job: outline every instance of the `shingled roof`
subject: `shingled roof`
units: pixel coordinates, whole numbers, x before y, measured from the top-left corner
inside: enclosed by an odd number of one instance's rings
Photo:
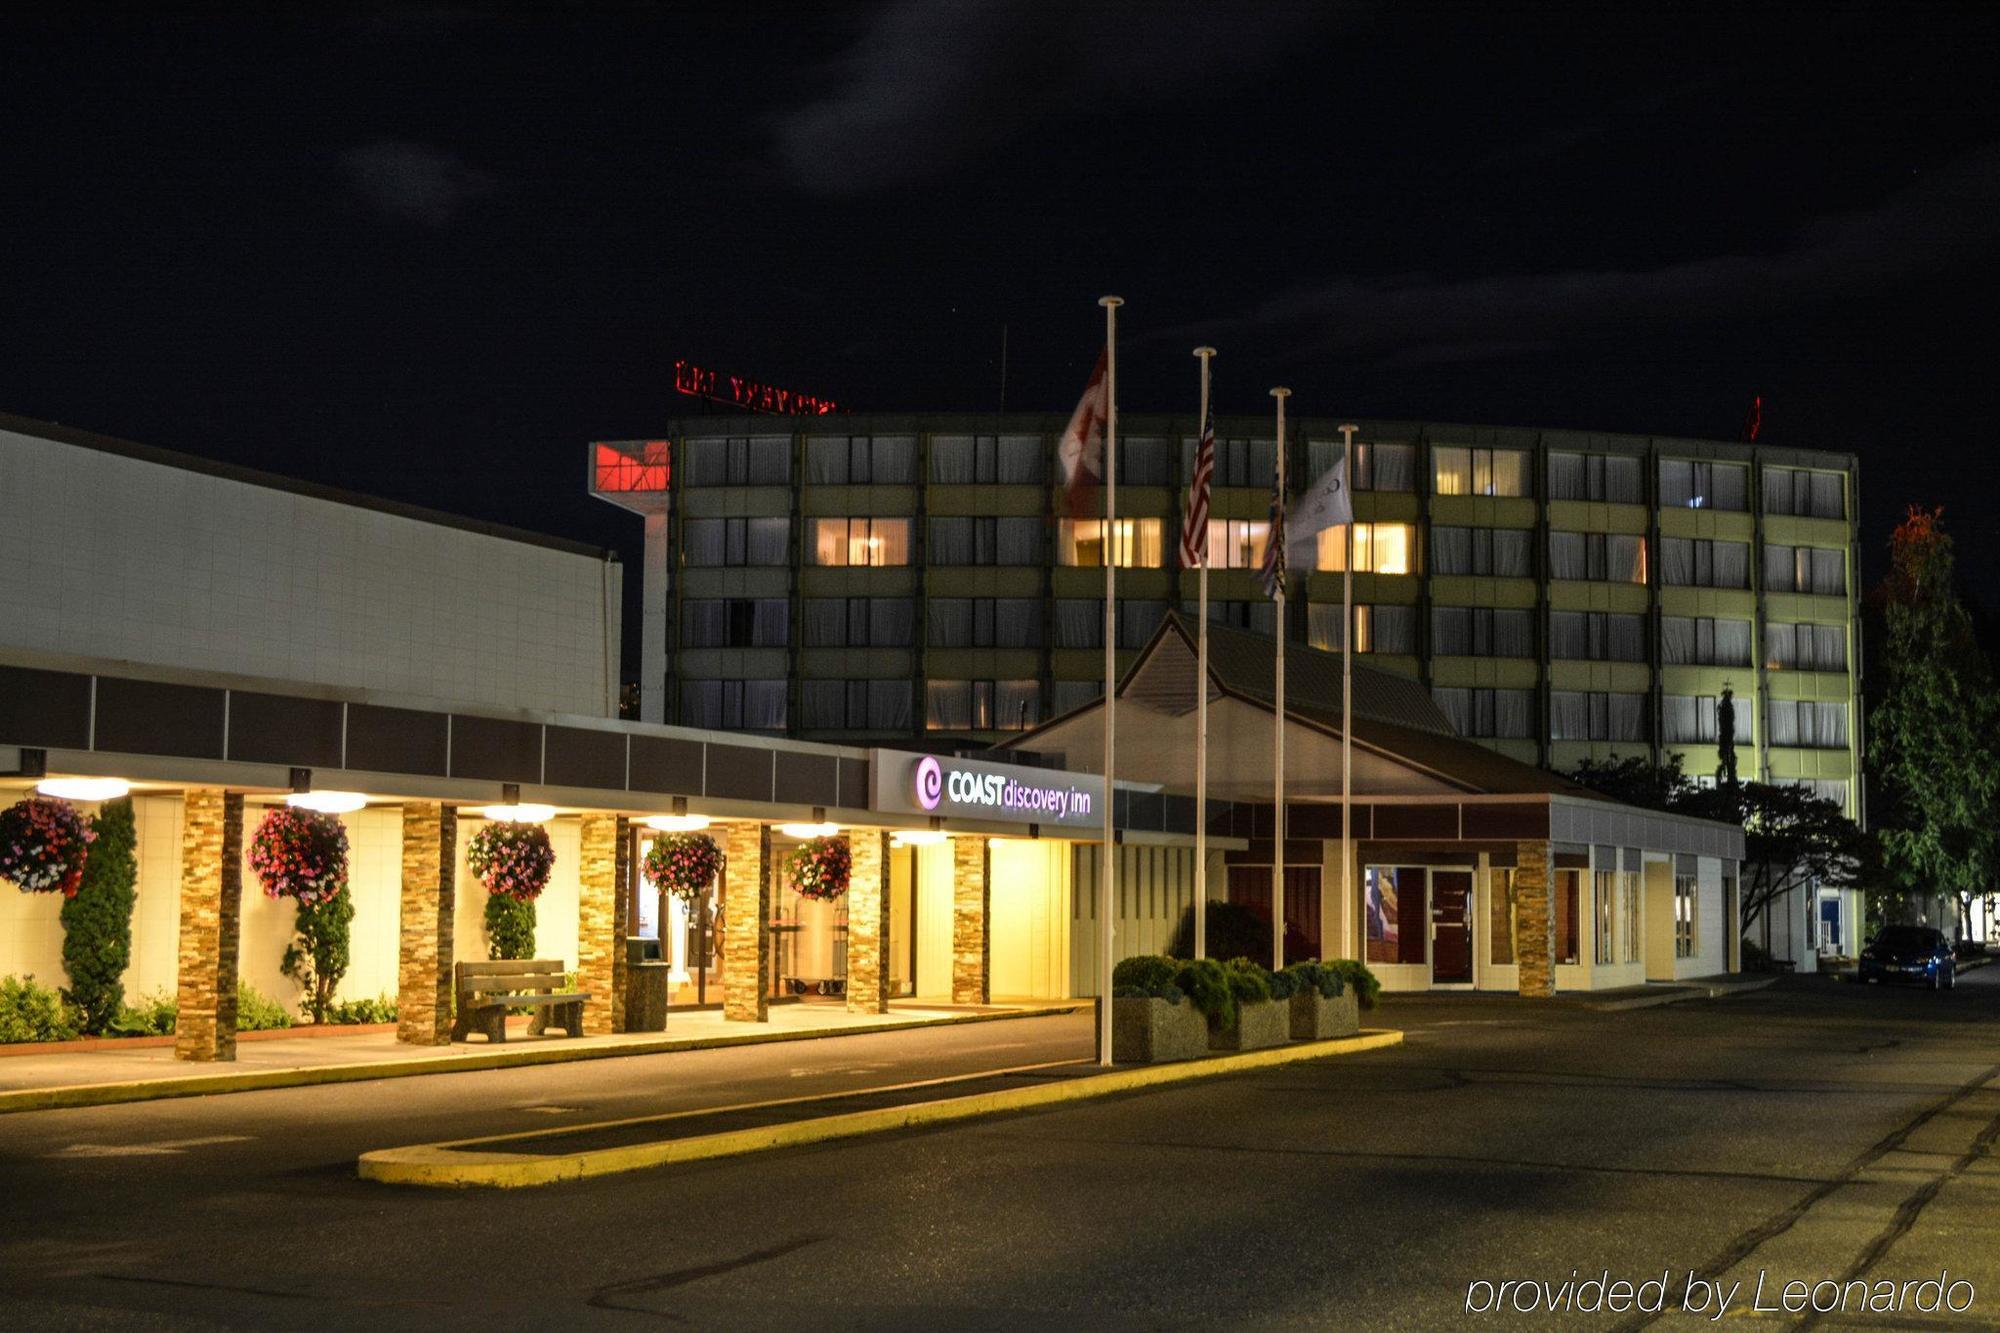
[[[1356,661],[1353,666],[1354,743],[1403,762],[1471,792],[1489,794],[1554,794],[1602,800],[1610,799],[1544,769],[1514,759],[1459,736],[1422,683]],[[1275,640],[1266,635],[1210,624],[1209,665],[1212,684],[1226,694],[1269,708],[1275,706]],[[1343,728],[1341,655],[1289,642],[1286,651],[1286,713],[1294,720],[1338,736]],[[1149,705],[1181,711],[1167,695],[1185,694],[1185,708],[1193,708],[1193,658],[1197,627],[1193,619],[1170,611],[1119,685],[1120,698],[1138,695],[1134,687],[1171,638],[1178,663],[1165,691],[1145,689]],[[1033,749],[1032,731],[1009,744]]]

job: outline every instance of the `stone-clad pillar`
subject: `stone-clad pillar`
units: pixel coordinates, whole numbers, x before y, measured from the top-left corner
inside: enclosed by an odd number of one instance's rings
[[[243,845],[243,796],[212,788],[193,788],[183,794],[183,813],[175,1057],[192,1061],[231,1061],[235,1059]]]
[[[1516,911],[1516,953],[1519,994],[1525,997],[1554,996],[1555,917],[1550,845],[1544,842],[1517,843],[1515,879]]]
[[[456,808],[437,802],[407,802],[402,808],[400,939],[397,1041],[422,1046],[447,1044],[450,1039],[454,952],[455,906]]]
[[[859,829],[848,836],[852,862],[848,906],[846,1001],[848,1012],[860,1014],[887,1013],[890,990],[888,960],[891,915],[888,835],[879,829]]]
[[[961,1004],[985,1004],[990,1002],[990,841],[984,837],[958,837],[954,841],[952,1000]]]
[[[628,819],[617,814],[593,813],[582,816],[580,864],[578,987],[591,995],[584,1007],[583,1030],[586,1035],[608,1035],[625,1031],[624,1005],[629,962],[626,942],[629,914],[630,837]]]
[[[770,849],[768,828],[758,823],[733,823],[726,828],[723,897],[723,939],[724,1017],[729,1021],[768,1022],[772,959],[769,941],[771,895],[769,871]]]

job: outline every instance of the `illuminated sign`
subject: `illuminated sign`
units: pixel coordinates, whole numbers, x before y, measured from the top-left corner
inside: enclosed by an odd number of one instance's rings
[[[671,475],[671,447],[669,441],[655,440],[629,443],[598,443],[594,448],[593,489],[600,494],[667,492]]]
[[[884,812],[962,817],[984,821],[1085,828],[1101,828],[1104,784],[1100,776],[876,749],[872,755],[873,809]]]
[[[674,364],[674,386],[678,393],[728,404],[750,411],[781,415],[830,415],[840,410],[838,404],[832,400],[772,386],[744,377],[724,374],[678,359]]]

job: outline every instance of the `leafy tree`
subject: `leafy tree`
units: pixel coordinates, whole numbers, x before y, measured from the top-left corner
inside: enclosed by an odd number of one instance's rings
[[[350,965],[350,934],[354,910],[352,893],[344,889],[322,902],[300,902],[297,910],[295,939],[286,950],[281,963],[282,973],[300,985],[305,992],[302,1004],[315,1023],[327,1022],[333,1008],[335,991]]]
[[[130,963],[137,872],[135,819],[131,799],[123,798],[105,803],[91,821],[95,834],[76,895],[63,902],[60,912],[64,932],[63,959],[70,985],[62,994],[74,1010],[81,1030],[88,1035],[102,1035],[119,1015],[124,1003],[122,978]]]
[[[1991,669],[1974,636],[1972,619],[1956,590],[1954,546],[1937,510],[1913,509],[1891,537],[1891,570],[1881,587],[1883,697],[1871,716],[1869,757],[1879,781],[1875,815],[1890,885],[1902,894],[1950,893],[1968,910],[1973,896],[1989,892],[2000,866],[2000,701],[1996,701]]]
[[[1745,933],[1773,901],[1794,889],[1809,887],[1816,882],[1840,888],[1865,881],[1878,859],[1872,842],[1843,812],[1839,804],[1799,786],[1753,782],[1704,788],[1693,786],[1683,775],[1679,755],[1659,764],[1642,757],[1582,762],[1568,775],[1578,783],[1634,806],[1688,814],[1744,827],[1745,853],[1739,880],[1739,916]]]

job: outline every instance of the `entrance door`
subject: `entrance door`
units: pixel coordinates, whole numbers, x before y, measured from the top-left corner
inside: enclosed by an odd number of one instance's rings
[[[1432,870],[1431,877],[1433,985],[1470,985],[1473,981],[1471,927],[1473,874],[1464,870]]]

